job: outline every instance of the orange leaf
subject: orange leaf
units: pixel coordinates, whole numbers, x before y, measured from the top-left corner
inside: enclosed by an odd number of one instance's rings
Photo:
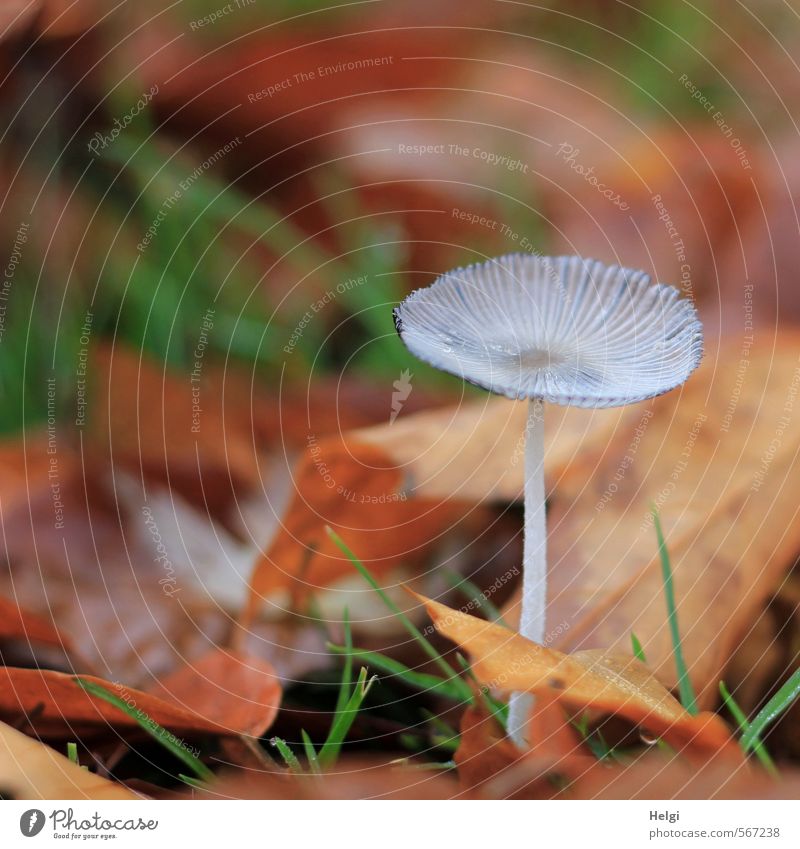
[[[277,713],[281,696],[281,688],[274,670],[270,664],[256,657],[217,648],[191,664],[186,665],[164,679],[151,690],[152,694],[189,710],[201,717],[233,732],[256,737],[261,736],[271,725]]]
[[[275,716],[280,689],[262,661],[241,662],[241,668],[228,669],[229,690],[225,691],[213,682],[215,677],[225,677],[219,660],[212,654],[198,663],[199,674],[192,666],[180,671],[160,685],[157,693],[149,693],[89,675],[80,676],[99,685],[125,702],[144,717],[178,734],[203,734],[226,735],[257,732],[259,728],[265,729]],[[119,732],[137,731],[139,727],[135,719],[117,707],[87,692],[77,684],[73,675],[47,670],[0,667],[0,720],[14,722],[23,717],[38,736],[58,738],[99,735],[114,729]],[[245,704],[248,698],[239,691],[254,678],[258,681],[250,696],[263,700],[263,704]],[[231,718],[225,717],[230,708]]]
[[[294,472],[294,495],[280,528],[268,551],[257,563],[251,581],[251,598],[243,619],[245,625],[251,621],[262,598],[279,589],[288,588],[297,594],[329,585],[341,577],[353,573],[352,565],[324,531],[327,524],[343,535],[369,569],[379,572],[419,560],[430,545],[441,538],[471,507],[466,502],[419,499],[407,495],[403,488],[403,473],[380,448],[332,439],[310,441]]]
[[[41,644],[57,646],[65,649],[69,649],[69,640],[63,635],[46,619],[21,608],[17,603],[0,595],[0,639],[19,639]]]
[[[644,665],[633,657],[596,651],[588,651],[570,655],[540,646],[505,628],[470,616],[418,595],[426,606],[437,630],[470,653],[474,671],[479,680],[491,688],[508,691],[553,692],[561,704],[573,710],[589,709],[624,717],[677,747],[686,745],[704,750],[715,750],[725,747],[730,741],[729,731],[718,717],[708,713],[693,717],[680,704],[654,677]]]

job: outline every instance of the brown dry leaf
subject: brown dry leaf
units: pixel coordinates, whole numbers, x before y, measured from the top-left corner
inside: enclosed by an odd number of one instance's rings
[[[565,778],[574,779],[581,775],[596,761],[584,748],[576,732],[570,727],[556,694],[550,689],[539,693],[529,721],[528,730],[531,747],[526,751],[520,750],[505,734],[494,717],[489,715],[481,703],[467,708],[462,718],[460,727],[461,735],[459,748],[455,756],[461,785],[467,790],[474,791],[497,779],[509,771],[513,771],[523,761],[527,762],[526,775],[529,780],[527,791],[538,798],[549,798]],[[539,775],[535,780],[530,779],[534,761]]]
[[[192,678],[192,670],[167,681],[156,695],[89,675],[80,676],[102,687],[153,721],[178,734],[250,734],[252,728],[266,727],[275,716],[281,688],[262,661],[253,661],[231,670],[231,688],[226,690],[213,680],[212,676],[221,676],[223,671],[219,660],[213,656],[201,663],[201,674]],[[74,676],[46,669],[20,669],[13,667],[0,667],[0,719],[11,723],[24,718],[38,736],[58,738],[107,733],[112,728],[120,732],[138,729],[137,721],[117,707],[87,692],[76,683]],[[253,685],[253,695],[265,700],[263,704],[246,705],[247,698],[238,690]],[[225,714],[229,705],[231,709],[231,720]],[[219,700],[219,704],[211,704],[214,696]],[[174,691],[174,701],[166,695]]]
[[[746,762],[734,763],[721,751],[702,763],[678,758],[667,759],[658,751],[649,751],[634,763],[621,768],[610,769],[597,766],[583,776],[575,789],[580,798],[595,799],[797,799],[800,794],[800,773],[783,769],[779,779],[773,779],[764,770],[754,768]]]
[[[272,772],[239,771],[218,775],[214,782],[193,797],[202,799],[288,799],[292,800],[323,799],[449,799],[459,796],[459,785],[449,776],[422,770],[411,770],[372,758],[345,757],[340,760],[334,769],[320,776],[308,775],[294,775],[284,770]]]
[[[162,482],[211,513],[222,513],[240,489],[254,488],[258,483],[258,460],[249,426],[249,408],[244,418],[224,406],[223,384],[206,379],[201,386],[202,409],[199,415],[193,411],[192,385],[145,356],[118,346],[99,346],[93,365],[95,397],[92,404],[94,415],[90,423],[91,438],[85,442],[94,452],[102,452],[100,460],[110,457],[112,462],[148,479]]]
[[[153,695],[187,709],[197,715],[239,734],[259,737],[272,725],[279,708],[281,697],[281,686],[271,665],[256,657],[221,649],[215,649],[195,662],[186,665],[164,679],[150,691]]]
[[[0,722],[0,782],[5,798],[24,799],[54,799],[133,800],[139,797],[123,786],[112,782],[80,767],[44,744]]]
[[[482,705],[470,705],[463,713],[460,725],[460,740],[455,759],[458,769],[459,780],[463,787],[471,789],[477,787],[519,761],[524,754],[507,736],[494,717],[490,715]]]
[[[0,41],[17,36],[24,33],[32,23],[40,12],[41,8],[41,3],[34,0],[6,0],[0,6]]]
[[[642,663],[632,657],[594,650],[569,655],[538,645],[505,628],[468,615],[418,595],[425,605],[437,630],[467,651],[472,659],[473,669],[478,679],[492,689],[511,691],[552,692],[563,706],[576,711],[588,709],[625,718],[677,748],[689,747],[698,751],[715,751],[726,747],[732,742],[728,730],[716,715],[707,713],[692,717]]]
[[[658,506],[672,561],[680,631],[691,677],[705,707],[714,704],[724,664],[800,550],[800,516],[795,501],[785,493],[800,468],[800,420],[798,352],[800,337],[796,332],[786,332],[748,348],[739,340],[728,340],[718,351],[708,353],[702,366],[681,390],[628,410],[626,424],[609,444],[585,449],[581,463],[568,466],[552,495],[552,511],[548,519],[550,575],[548,614],[551,629],[562,634],[554,644],[566,651],[602,644],[612,651],[629,651],[631,631],[641,640],[650,667],[664,684],[674,689],[676,678],[655,533],[650,515],[650,502]],[[512,605],[507,621],[513,625],[517,613]]]
[[[61,634],[53,624],[43,617],[22,608],[15,602],[0,595],[0,639],[10,639],[26,641],[68,649],[70,644],[68,638]]]
[[[331,438],[310,443],[299,462],[293,477],[295,493],[277,534],[266,553],[256,565],[251,582],[251,597],[243,618],[243,625],[251,622],[262,599],[277,590],[288,587],[299,598],[312,589],[328,586],[340,577],[353,574],[353,567],[325,531],[326,524],[338,532],[371,570],[382,572],[401,564],[418,562],[430,545],[441,538],[453,525],[470,511],[472,505],[453,499],[447,502],[408,496],[404,490],[402,473],[381,448]]]
[[[399,418],[392,426],[381,425],[352,432],[353,440],[380,448],[397,468],[401,470],[417,495],[440,499],[457,498],[478,502],[490,500],[511,501],[520,498],[523,486],[524,433],[529,406],[527,402],[515,402],[487,395],[485,400],[468,402],[456,407],[423,412]],[[579,460],[579,454],[606,444],[613,435],[624,415],[622,410],[582,410],[564,407],[549,407],[545,418],[546,466],[548,477],[555,484],[570,464]]]

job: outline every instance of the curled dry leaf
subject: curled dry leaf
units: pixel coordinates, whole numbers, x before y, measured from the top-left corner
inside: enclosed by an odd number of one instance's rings
[[[145,720],[154,722],[177,734],[187,735],[208,734],[214,735],[261,734],[273,722],[280,700],[280,685],[268,664],[261,660],[214,651],[194,665],[188,665],[160,683],[151,693],[88,675],[81,677],[100,686],[124,702]],[[74,676],[49,670],[0,667],[0,719],[11,722],[25,720],[38,736],[58,739],[80,737],[84,739],[106,734],[112,729],[118,733],[138,732],[139,726],[134,718],[119,708],[85,691],[76,681]]]
[[[239,734],[259,737],[272,725],[280,704],[281,688],[274,670],[270,664],[256,657],[216,648],[197,661],[186,665],[158,683],[150,692],[154,695],[181,706],[208,720]]]
[[[587,651],[569,655],[538,645],[505,628],[468,615],[418,595],[425,605],[437,630],[469,652],[476,677],[491,689],[554,694],[560,704],[573,711],[589,710],[625,718],[677,748],[698,751],[715,751],[732,745],[728,729],[716,715],[709,713],[691,716],[641,662],[630,656],[599,651]]]
[[[453,499],[443,501],[415,497],[406,493],[402,472],[381,448],[331,438],[310,442],[298,463],[293,478],[295,491],[277,534],[266,553],[256,564],[251,581],[251,596],[242,622],[246,625],[252,621],[263,598],[278,590],[289,589],[297,599],[311,590],[327,586],[342,577],[353,573],[353,567],[324,530],[327,524],[343,536],[370,570],[382,572],[402,564],[419,562],[432,544],[441,539],[450,528],[470,511],[471,504]]]
[[[140,797],[118,783],[114,783],[82,768],[44,744],[27,736],[6,724],[0,722],[0,783],[7,798],[22,799],[55,799],[132,800]]]

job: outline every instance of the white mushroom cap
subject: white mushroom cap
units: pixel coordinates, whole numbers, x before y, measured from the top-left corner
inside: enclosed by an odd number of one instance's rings
[[[549,258],[525,254],[512,254],[446,273],[427,288],[414,291],[394,311],[396,329],[409,350],[423,361],[492,392],[514,398],[539,398],[555,404],[597,408],[620,406],[660,395],[683,383],[700,362],[703,346],[702,327],[693,304],[672,287],[651,281],[646,273],[575,256]]]

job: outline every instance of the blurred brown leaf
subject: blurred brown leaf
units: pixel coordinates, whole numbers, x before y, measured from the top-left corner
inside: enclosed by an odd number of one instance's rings
[[[151,689],[151,694],[171,703],[177,704],[208,720],[239,734],[260,737],[272,724],[278,711],[281,698],[281,688],[272,666],[259,658],[216,648],[198,660],[175,671]]]
[[[0,722],[0,782],[5,798],[22,799],[53,799],[132,800],[140,797],[123,786],[110,781],[82,768],[44,744]]]
[[[0,596],[0,639],[8,640],[13,639],[56,646],[68,650],[70,643],[69,639],[60,633],[56,627],[46,619],[22,608],[14,601]]]
[[[383,425],[353,431],[352,439],[382,449],[394,465],[401,470],[415,493],[432,498],[460,498],[480,503],[486,501],[512,501],[520,498],[523,486],[524,435],[528,410],[528,402],[515,402],[487,395],[483,400],[470,401],[454,407],[422,412],[400,418],[391,426]],[[546,466],[548,477],[555,485],[571,463],[580,465],[582,454],[605,444],[613,435],[623,417],[621,410],[582,410],[564,407],[550,407],[545,418]]]
[[[88,675],[81,677],[100,686],[125,702],[145,719],[153,721],[177,734],[194,735],[202,733],[220,735],[260,733],[270,725],[277,711],[280,698],[280,686],[268,665],[260,660],[227,654],[212,653],[195,665],[188,665],[163,682],[154,692],[146,692]],[[75,676],[49,670],[0,667],[0,719],[11,722],[25,721],[39,736],[54,738],[91,737],[116,732],[138,732],[139,727],[135,719],[117,707],[85,691],[75,680]]]
[[[522,762],[535,760],[540,772],[538,779],[531,779],[525,790],[538,798],[549,798],[562,785],[565,778],[573,780],[586,771],[596,761],[583,746],[576,732],[569,726],[564,710],[552,690],[541,690],[537,696],[528,725],[529,750],[522,751],[505,734],[494,717],[490,716],[481,702],[467,708],[462,717],[460,745],[455,757],[461,785],[467,790],[480,792],[482,788]]]
[[[628,409],[623,425],[611,442],[586,446],[580,461],[567,469],[553,492],[549,518],[549,584],[548,619],[558,647],[568,651],[601,644],[613,651],[628,651],[632,632],[641,640],[650,667],[669,688],[677,683],[664,597],[662,573],[650,509],[652,501],[659,510],[672,563],[681,637],[692,681],[706,707],[716,702],[718,680],[731,653],[800,550],[800,516],[786,489],[800,469],[800,371],[797,354],[800,336],[785,331],[751,345],[747,339],[730,339],[708,353],[702,366],[681,390]],[[518,614],[516,604],[511,604],[507,621],[513,624]]]
[[[278,589],[289,588],[299,601],[310,590],[326,587],[340,577],[353,574],[353,567],[324,530],[327,524],[342,536],[371,570],[384,572],[400,564],[419,562],[431,544],[440,538],[470,510],[470,504],[453,499],[445,502],[407,495],[402,473],[381,448],[331,438],[317,441],[311,439],[293,474],[294,494],[277,534],[266,553],[256,565],[251,582],[251,596],[243,620],[245,625],[251,622],[264,598]]]

